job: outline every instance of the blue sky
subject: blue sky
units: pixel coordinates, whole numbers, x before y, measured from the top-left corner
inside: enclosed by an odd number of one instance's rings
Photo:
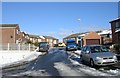
[[[7,24],[19,24],[21,31],[24,31],[28,33],[39,35],[48,35],[61,39],[68,35],[72,33],[76,33],[90,31],[101,30],[105,29],[109,29],[111,28],[109,22],[110,21],[115,18],[118,17],[118,3],[116,2],[3,2],[2,5],[2,23]]]

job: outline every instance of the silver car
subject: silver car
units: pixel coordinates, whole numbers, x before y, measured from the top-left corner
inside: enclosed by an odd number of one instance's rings
[[[81,56],[80,54],[81,61],[83,61],[88,63],[92,66],[90,67],[94,67],[95,65],[100,66],[108,65],[112,65],[117,63],[117,58],[115,54],[111,52],[109,52],[109,51],[105,46],[101,45],[87,45],[89,46],[84,46],[81,51]]]

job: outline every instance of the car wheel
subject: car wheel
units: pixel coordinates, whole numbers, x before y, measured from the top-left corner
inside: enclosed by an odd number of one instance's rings
[[[92,67],[96,66],[94,64],[94,62],[91,58],[90,62],[90,66]]]
[[[67,51],[68,51],[67,47],[66,50]]]
[[[83,62],[83,59],[81,55],[80,56],[80,62]]]

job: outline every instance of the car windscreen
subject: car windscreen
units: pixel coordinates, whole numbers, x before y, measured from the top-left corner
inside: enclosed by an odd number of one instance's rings
[[[91,46],[90,48],[92,53],[103,52],[109,52],[109,50],[104,46]]]
[[[66,45],[77,45],[74,43],[69,43]]]
[[[45,43],[41,43],[40,46],[47,46],[49,44]]]

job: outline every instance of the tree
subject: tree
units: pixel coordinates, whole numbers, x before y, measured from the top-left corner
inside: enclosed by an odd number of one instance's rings
[[[35,42],[34,45],[38,47],[39,46],[39,42]]]

